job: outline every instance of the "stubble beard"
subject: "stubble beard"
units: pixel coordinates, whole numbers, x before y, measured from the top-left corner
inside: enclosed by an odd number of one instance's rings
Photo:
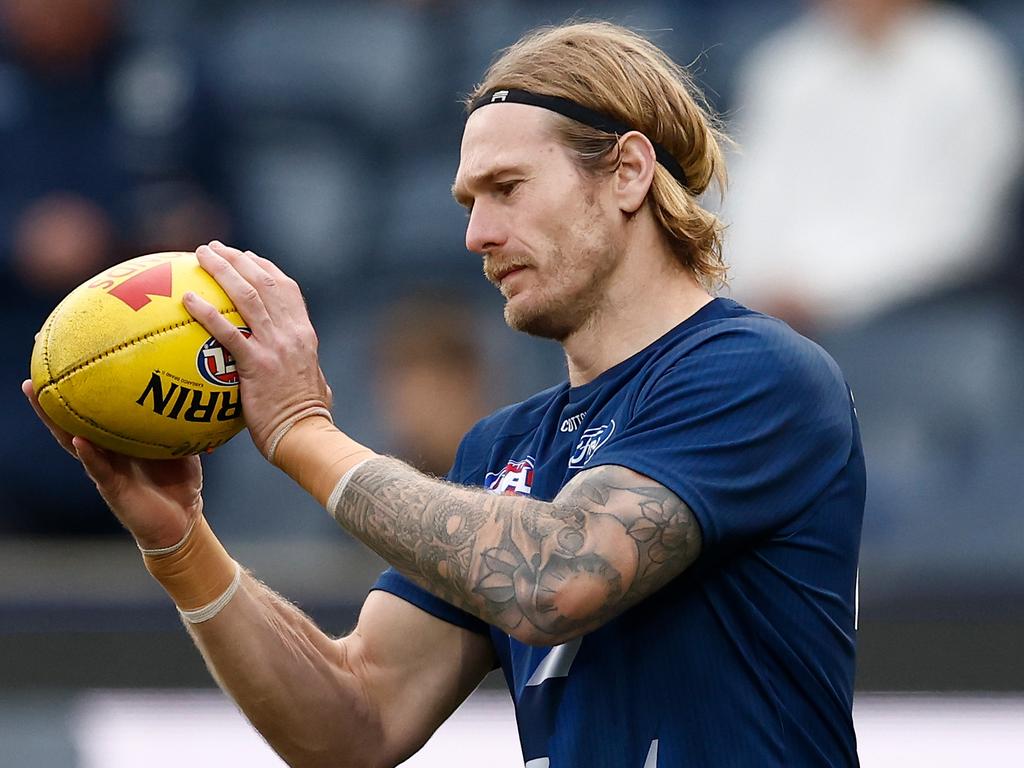
[[[552,275],[544,279],[545,285],[535,286],[534,291],[543,292],[533,302],[515,305],[512,299],[507,301],[504,310],[504,320],[510,328],[538,337],[563,342],[595,317],[605,300],[608,283],[617,263],[615,253],[604,243],[582,248],[567,260],[561,248],[550,252],[550,262],[553,266]],[[578,284],[578,274],[584,270],[588,271],[585,282]]]
[[[533,290],[538,293],[532,302],[513,306],[513,300],[507,298],[503,317],[510,328],[534,336],[563,342],[587,323],[592,322],[606,300],[608,286],[620,260],[602,211],[596,200],[595,187],[592,182],[582,180],[574,194],[580,194],[585,206],[584,211],[572,227],[565,241],[573,244],[571,252],[553,242],[547,259],[548,275],[536,275],[539,282]]]

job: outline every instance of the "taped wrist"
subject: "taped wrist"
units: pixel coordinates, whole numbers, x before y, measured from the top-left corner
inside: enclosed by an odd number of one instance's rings
[[[329,514],[334,518],[340,522],[342,518],[339,517],[343,494],[344,494],[354,473],[366,463],[375,459],[386,458],[378,455],[371,455],[360,460],[345,472],[335,485],[328,497],[325,507]]]
[[[201,513],[178,544],[162,549],[141,549],[146,568],[172,598],[184,618],[193,624],[208,620],[223,609],[235,594],[241,581],[241,568],[228,554]]]
[[[273,464],[278,445],[291,428],[301,420],[314,416],[320,416],[324,417],[333,424],[333,419],[329,410],[322,406],[310,406],[289,417],[277,427],[268,439],[265,452],[267,460]]]

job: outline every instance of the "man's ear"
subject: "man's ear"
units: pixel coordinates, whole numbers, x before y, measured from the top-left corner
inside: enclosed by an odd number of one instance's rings
[[[656,158],[653,146],[648,138],[640,132],[632,131],[620,137],[619,165],[615,173],[615,193],[620,210],[629,215],[633,214],[643,205],[653,181]]]

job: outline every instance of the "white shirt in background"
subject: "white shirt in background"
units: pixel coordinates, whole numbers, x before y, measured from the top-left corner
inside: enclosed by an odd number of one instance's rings
[[[1024,120],[1020,76],[1009,53],[981,23],[962,11],[927,4],[903,15],[880,41],[868,42],[825,13],[809,14],[762,45],[743,67],[735,116],[740,155],[732,159],[732,182],[724,214],[730,226],[725,239],[733,295],[756,308],[786,297],[797,298],[820,326],[833,327],[855,321],[908,298],[961,280],[990,266],[1006,231],[1009,194],[1020,173],[1024,151]]]

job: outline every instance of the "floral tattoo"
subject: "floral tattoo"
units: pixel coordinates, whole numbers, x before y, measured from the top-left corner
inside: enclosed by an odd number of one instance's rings
[[[424,476],[395,459],[374,459],[356,469],[332,514],[345,527],[413,580],[445,600],[508,632],[539,644],[552,644],[592,630],[663,586],[697,559],[701,549],[701,531],[688,505],[667,488],[634,471],[613,464],[581,472],[550,503],[519,496],[502,496],[443,482]]]

